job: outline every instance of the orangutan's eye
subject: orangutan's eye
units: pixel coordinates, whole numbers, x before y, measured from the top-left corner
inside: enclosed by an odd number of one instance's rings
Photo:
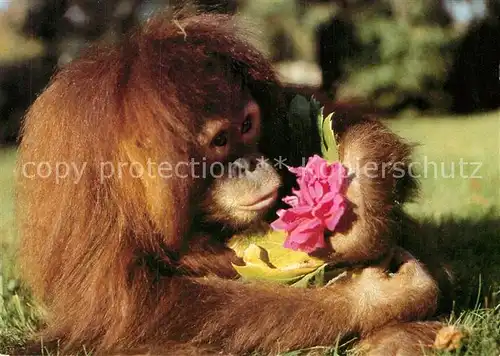
[[[243,123],[241,129],[242,134],[244,134],[250,131],[252,127],[252,118],[249,116],[248,116]]]
[[[222,147],[228,144],[228,136],[227,132],[223,131],[218,134],[215,137],[212,141],[213,146]]]

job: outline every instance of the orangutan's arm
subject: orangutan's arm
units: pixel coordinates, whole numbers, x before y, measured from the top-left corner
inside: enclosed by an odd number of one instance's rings
[[[269,285],[261,282],[250,284],[213,277],[164,279],[159,287],[170,290],[161,294],[164,301],[156,301],[159,308],[154,313],[157,318],[169,319],[169,335],[185,341],[193,340],[197,343],[210,344],[238,354],[248,351],[275,352],[318,345],[332,345],[340,338],[366,333],[391,321],[405,321],[423,318],[434,310],[437,296],[437,289],[434,282],[416,261],[405,262],[394,277],[388,277],[379,269],[367,268],[357,277],[326,288],[306,289]]]

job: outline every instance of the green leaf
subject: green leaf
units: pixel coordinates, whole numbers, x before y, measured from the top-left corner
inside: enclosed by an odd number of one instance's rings
[[[244,266],[239,266],[233,264],[233,266],[238,273],[243,279],[248,280],[262,280],[271,281],[284,284],[288,284],[293,283],[311,271],[311,268],[307,268],[299,269],[301,268],[287,270],[283,270],[275,268],[264,267],[259,265],[248,264]]]
[[[316,122],[321,114],[321,118],[323,115],[323,108],[320,102],[313,96],[312,96],[309,103],[310,103],[310,110],[311,114],[310,119],[312,123]],[[321,133],[321,130],[317,131]]]
[[[308,99],[301,95],[296,95],[291,101],[290,103],[288,115],[290,119],[290,123],[292,128],[298,129],[297,133],[304,133],[299,130],[312,126],[309,120],[311,112],[311,103]]]
[[[306,288],[313,284],[316,286],[323,286],[324,284],[324,272],[326,267],[326,263],[314,271],[306,275],[296,282],[292,284],[293,287]]]
[[[333,113],[330,113],[325,119],[322,109],[319,114],[317,119],[318,123],[318,128],[320,133],[321,139],[321,149],[323,158],[332,163],[340,160],[338,149],[338,145],[336,139],[334,131],[333,132],[332,121]]]
[[[324,286],[325,282],[325,269],[327,268],[327,264],[324,264],[324,265],[320,267],[314,275],[314,283],[316,287]]]
[[[291,100],[287,118],[289,123],[290,131],[290,141],[294,143],[290,153],[291,165],[302,165],[304,156],[306,158],[321,149],[321,154],[327,161],[332,162],[339,160],[338,148],[335,135],[332,126],[332,121],[333,113],[324,118],[324,109],[319,101],[312,96],[310,100],[301,95],[297,95]]]

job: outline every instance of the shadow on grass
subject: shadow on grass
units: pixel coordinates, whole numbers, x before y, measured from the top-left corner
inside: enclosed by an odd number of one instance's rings
[[[493,210],[483,216],[460,218],[452,216],[440,219],[420,218],[418,222],[418,238],[414,238],[410,235],[403,238],[402,245],[417,256],[429,266],[430,270],[438,270],[438,280],[449,279],[450,283],[445,283],[441,286],[444,297],[440,311],[450,311],[452,306],[455,312],[478,307],[489,308],[497,306],[500,302],[500,216],[497,211]]]

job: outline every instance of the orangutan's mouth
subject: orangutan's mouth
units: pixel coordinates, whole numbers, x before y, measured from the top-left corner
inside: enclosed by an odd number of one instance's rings
[[[268,208],[276,201],[278,194],[278,189],[273,189],[273,190],[265,194],[261,195],[252,201],[247,204],[242,204],[238,207],[243,210],[247,210],[252,211],[262,210]]]

